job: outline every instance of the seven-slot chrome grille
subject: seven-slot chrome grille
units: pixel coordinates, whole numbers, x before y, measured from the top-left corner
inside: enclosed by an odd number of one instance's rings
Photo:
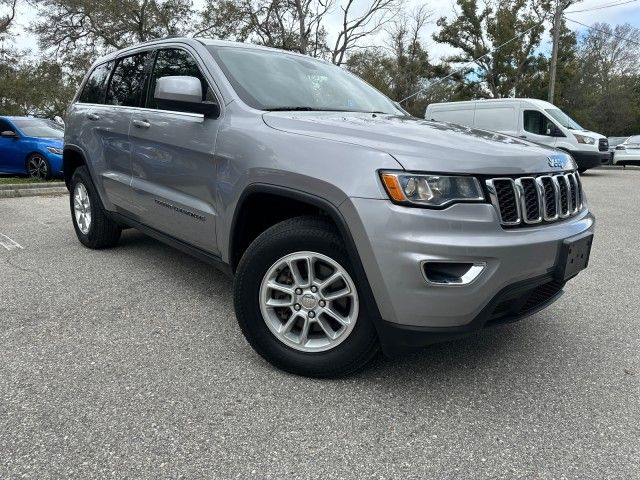
[[[493,178],[485,181],[491,201],[498,214],[501,224],[505,226],[532,225],[544,222],[552,222],[575,215],[582,209],[583,199],[581,181],[577,172],[549,175],[531,176],[515,178]]]

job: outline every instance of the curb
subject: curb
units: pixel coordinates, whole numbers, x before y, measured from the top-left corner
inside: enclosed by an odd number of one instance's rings
[[[50,182],[48,183],[18,184],[6,184],[0,185],[0,198],[10,198],[36,196],[55,195],[60,195],[69,194],[64,182]]]

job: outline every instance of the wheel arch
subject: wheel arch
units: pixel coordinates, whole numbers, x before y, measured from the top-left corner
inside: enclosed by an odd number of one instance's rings
[[[250,184],[242,193],[236,205],[229,234],[229,267],[234,274],[242,255],[251,242],[264,230],[277,222],[268,224],[256,234],[256,231],[248,237],[242,238],[245,233],[244,227],[252,218],[251,207],[262,200],[267,196],[284,200],[288,202],[296,202],[297,207],[292,209],[292,213],[278,221],[297,216],[298,208],[302,206],[307,209],[299,214],[304,214],[314,210],[320,215],[326,215],[333,223],[343,241],[354,270],[366,306],[367,312],[374,324],[379,335],[382,319],[359,253],[347,222],[337,206],[329,201],[316,195],[287,187],[268,184]],[[385,350],[385,342],[381,338],[381,343]],[[260,210],[253,212],[253,215],[259,214]],[[265,203],[259,203],[264,208]]]
[[[69,146],[65,145],[63,152],[63,164],[64,182],[68,189],[70,189],[71,179],[75,170],[80,166],[87,165],[87,163],[83,153],[80,149],[74,146]]]

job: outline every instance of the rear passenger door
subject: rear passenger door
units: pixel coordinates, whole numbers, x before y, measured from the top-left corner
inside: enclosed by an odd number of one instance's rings
[[[220,122],[220,118],[206,118],[201,114],[179,111],[160,110],[154,98],[155,86],[159,78],[170,76],[186,76],[197,77],[201,82],[204,100],[216,100],[215,94],[196,57],[188,50],[176,47],[158,50],[149,80],[144,108],[133,113],[130,135],[132,146],[132,185],[140,222],[173,237],[214,254],[218,253],[215,231],[216,223],[215,176],[214,149]]]
[[[131,191],[131,149],[128,135],[133,109],[140,107],[143,92],[145,68],[151,56],[151,52],[141,52],[113,60],[96,66],[89,76],[76,102],[67,118],[67,125],[79,124],[77,128],[69,128],[68,131],[77,132],[78,138],[65,138],[65,142],[79,144],[90,160],[93,176],[109,207],[129,212],[134,209]]]
[[[131,189],[132,172],[131,167],[131,143],[129,137],[130,125],[134,111],[142,105],[146,72],[153,54],[149,50],[122,57],[117,59],[107,89],[104,105],[94,109],[92,121],[96,124],[96,141],[100,144],[103,155],[103,170],[101,174],[106,192],[113,204],[128,212],[135,212],[136,208]]]

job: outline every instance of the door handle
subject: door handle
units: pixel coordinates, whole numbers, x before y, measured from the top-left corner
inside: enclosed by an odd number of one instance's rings
[[[86,116],[87,119],[91,120],[96,121],[100,119],[100,116],[94,113],[88,113]]]
[[[526,138],[528,137],[525,135],[520,135],[519,138],[527,139]]]
[[[147,129],[151,127],[151,125],[149,122],[142,120],[133,120],[133,125],[137,128],[142,128]]]

